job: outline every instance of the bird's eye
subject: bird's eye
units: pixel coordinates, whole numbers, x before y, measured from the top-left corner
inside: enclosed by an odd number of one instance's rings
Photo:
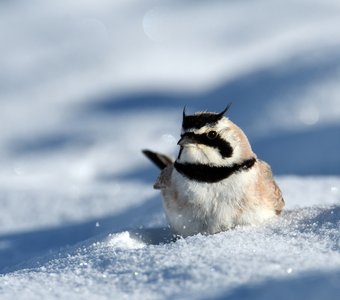
[[[217,132],[215,131],[211,131],[207,133],[208,138],[211,139],[215,139],[217,136]]]

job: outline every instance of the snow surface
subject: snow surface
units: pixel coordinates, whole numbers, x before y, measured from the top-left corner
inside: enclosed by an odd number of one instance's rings
[[[124,0],[106,1],[26,1],[14,0],[0,3],[0,299],[227,299],[340,299],[340,87],[338,83],[340,78],[340,6],[337,0],[237,1]],[[258,156],[271,163],[286,201],[286,211],[282,217],[265,226],[240,228],[210,236],[199,235],[183,239],[172,235],[167,226],[159,193],[151,188],[158,172],[141,154],[141,149],[150,148],[176,156],[182,107],[186,104],[188,112],[200,110],[221,110],[230,102],[234,102],[229,116],[246,131]]]
[[[149,226],[149,215],[162,215],[162,209],[158,198],[150,200],[137,210],[140,214],[143,209],[148,211],[138,223],[146,226],[118,231],[119,225],[128,228],[131,220],[119,214],[111,217],[110,233],[103,233],[100,226],[102,221],[92,222],[92,237],[79,243],[2,270],[5,275],[0,278],[1,286],[1,299],[22,299],[51,298],[101,299],[116,298],[140,299],[141,295],[146,299],[174,298],[185,299],[189,298],[258,299],[270,299],[274,294],[279,299],[287,299],[287,295],[298,297],[306,293],[310,299],[337,299],[340,285],[340,207],[337,194],[332,190],[333,185],[340,186],[340,179],[309,179],[287,178],[282,180],[282,187],[304,185],[306,190],[304,194],[307,198],[321,197],[334,200],[334,204],[319,203],[319,206],[310,207],[307,199],[306,206],[288,209],[282,217],[265,226],[253,227],[241,227],[230,231],[209,236],[198,235],[184,239],[175,240],[163,222],[159,223],[163,227]],[[9,252],[22,244],[29,251],[33,251],[40,247],[24,245],[31,240],[23,234],[5,236],[2,240],[2,252]],[[286,199],[290,205],[301,203],[300,191],[291,187]],[[90,227],[84,222],[75,229],[64,227],[65,235],[86,231],[87,237],[91,236]],[[53,228],[44,233],[51,239],[58,236]],[[35,243],[46,240],[42,233],[36,232]],[[115,219],[123,219],[118,226],[114,227]]]

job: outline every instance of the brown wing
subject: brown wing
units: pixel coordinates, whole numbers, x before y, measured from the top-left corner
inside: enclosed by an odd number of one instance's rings
[[[263,176],[263,182],[266,187],[265,198],[269,201],[272,207],[274,208],[277,215],[281,214],[285,204],[281,191],[274,179],[273,176],[271,168],[266,162],[259,160],[258,160],[262,176]]]

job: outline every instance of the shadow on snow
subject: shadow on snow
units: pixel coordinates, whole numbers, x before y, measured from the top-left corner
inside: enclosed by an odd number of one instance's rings
[[[10,272],[21,269],[20,264],[24,262],[26,267],[28,261],[34,258],[44,255],[50,251],[54,251],[66,247],[71,246],[83,241],[93,238],[97,239],[98,237],[121,231],[128,231],[133,238],[140,240],[148,244],[157,244],[169,242],[173,240],[173,236],[168,227],[160,228],[139,228],[143,223],[142,218],[146,216],[150,219],[155,215],[161,214],[162,206],[160,198],[155,197],[140,205],[125,211],[120,214],[107,216],[76,224],[71,224],[59,227],[34,230],[27,232],[8,234],[0,236],[0,274],[4,274]],[[33,260],[32,265],[38,264]]]
[[[263,139],[256,138],[256,129],[253,125],[259,116],[264,116],[263,112],[275,101],[283,101],[287,98],[309,89],[319,82],[337,76],[340,65],[340,55],[330,51],[329,55],[322,58],[315,59],[314,54],[306,54],[304,58],[298,57],[280,66],[255,71],[222,84],[208,91],[194,94],[169,91],[153,91],[103,97],[98,99],[90,99],[86,104],[82,103],[74,112],[72,122],[80,123],[89,118],[100,118],[104,115],[114,115],[123,112],[131,112],[153,110],[159,108],[166,112],[166,108],[178,108],[179,118],[184,104],[188,105],[188,113],[195,111],[207,109],[214,111],[221,111],[230,101],[234,104],[229,114],[232,120],[245,130],[258,156],[273,165],[274,174],[319,175],[340,175],[340,158],[338,154],[340,147],[340,140],[335,138],[339,135],[340,125],[329,125],[322,128],[315,126],[300,132],[278,132],[273,136]],[[90,145],[95,145],[97,139],[96,134],[89,132],[86,127],[71,133],[72,124],[70,124],[70,132],[52,132],[47,135],[26,140],[14,140],[10,150],[12,155],[41,154],[47,155],[56,151],[63,151],[65,147],[85,148]],[[135,178],[141,174],[135,173],[121,175],[126,178],[130,176]],[[109,174],[105,180],[109,180]]]

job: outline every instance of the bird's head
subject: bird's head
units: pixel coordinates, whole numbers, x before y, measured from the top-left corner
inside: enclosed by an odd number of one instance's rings
[[[211,166],[230,166],[255,156],[247,138],[243,131],[235,124],[228,119],[225,115],[231,105],[229,105],[221,113],[203,112],[196,113],[193,115],[186,115],[184,108],[183,113],[183,117],[181,137],[178,143],[180,150],[177,161],[181,163],[207,164]]]

